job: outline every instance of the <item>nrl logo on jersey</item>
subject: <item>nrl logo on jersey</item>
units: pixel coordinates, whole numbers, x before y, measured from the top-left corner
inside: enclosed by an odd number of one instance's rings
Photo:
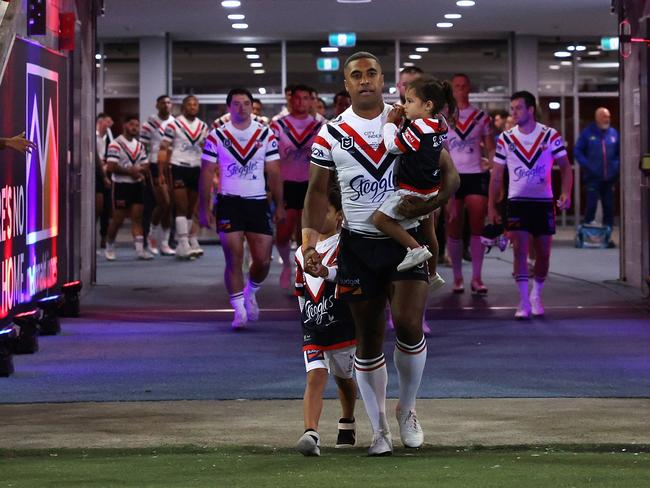
[[[225,148],[229,148],[232,144],[230,140],[226,138],[226,139],[223,140],[223,144]]]
[[[348,136],[341,139],[340,144],[341,148],[346,151],[347,151],[351,150],[354,146],[354,141],[352,137]]]

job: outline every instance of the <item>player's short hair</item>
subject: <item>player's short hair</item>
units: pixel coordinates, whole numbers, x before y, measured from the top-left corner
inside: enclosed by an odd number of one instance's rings
[[[124,116],[123,121],[124,124],[128,123],[133,120],[135,120],[139,122],[139,116],[135,114],[126,114],[128,115]]]
[[[156,103],[158,103],[162,101],[167,98],[170,98],[170,96],[166,94],[165,94],[158,96],[156,99]]]
[[[369,52],[363,51],[359,51],[351,55],[345,60],[343,68],[346,69],[351,62],[361,59],[372,59],[381,65],[380,61],[376,56]]]
[[[420,68],[416,66],[409,66],[400,70],[400,75],[404,74],[423,75],[424,71]]]
[[[295,85],[293,84],[288,84],[290,85],[286,85],[284,89],[284,95],[289,94],[293,92]]]
[[[490,116],[493,118],[494,118],[497,116],[501,117],[501,118],[505,119],[507,118],[509,114],[508,111],[501,109],[499,110],[495,110],[491,112]]]
[[[261,105],[263,105],[262,101],[261,100],[257,98],[253,98],[252,101],[252,103],[257,103]]]
[[[295,84],[297,85],[293,85],[292,90],[291,92],[292,96],[297,92],[301,91],[310,94],[310,95],[316,91],[311,87],[305,84]]]
[[[101,112],[97,114],[96,118],[96,122],[100,120],[105,118],[109,118],[111,116],[104,112]]]
[[[194,95],[188,95],[182,99],[182,105],[185,105],[190,99],[194,99],[198,101],[198,98]]]
[[[338,184],[334,179],[329,185],[328,194],[328,202],[337,212],[342,210],[342,202],[341,193]]]
[[[454,78],[461,77],[466,79],[468,83],[471,83],[470,77],[467,74],[463,73],[455,73],[451,78],[452,81]]]
[[[334,98],[333,99],[334,104],[336,104],[337,100],[337,99],[341,97],[350,99],[351,98],[349,92],[348,94],[347,90],[342,90],[335,94]]]
[[[520,98],[523,99],[527,108],[533,107],[536,111],[537,106],[536,99],[534,95],[528,91],[518,91],[512,94],[510,100],[513,101]]]
[[[235,95],[243,95],[247,96],[251,103],[252,105],[253,101],[253,97],[250,91],[246,90],[248,89],[237,87],[239,88],[234,88],[229,91],[227,95],[226,101],[226,105],[230,107],[232,100]]]

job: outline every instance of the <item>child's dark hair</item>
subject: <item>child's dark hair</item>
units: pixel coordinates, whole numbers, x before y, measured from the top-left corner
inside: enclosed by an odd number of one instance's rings
[[[448,110],[449,118],[453,118],[456,111],[456,102],[454,98],[451,84],[445,80],[442,81],[432,77],[420,77],[409,83],[407,88],[415,92],[416,97],[424,101],[431,101],[433,104],[432,115],[442,112],[446,105]]]
[[[337,182],[333,181],[329,186],[328,197],[328,202],[337,212],[342,210],[342,202],[340,190],[338,186]]]

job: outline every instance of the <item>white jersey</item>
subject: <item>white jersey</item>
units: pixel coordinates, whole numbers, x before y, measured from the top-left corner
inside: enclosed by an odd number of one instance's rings
[[[325,120],[320,120],[310,115],[303,118],[297,118],[291,115],[287,115],[278,119],[271,123],[270,127],[278,141],[281,159],[280,168],[283,181],[304,182],[309,181],[309,164],[312,145]]]
[[[452,158],[454,164],[458,172],[463,174],[480,173],[484,172],[481,166],[481,144],[482,138],[491,134],[490,121],[489,117],[483,111],[472,105],[470,105],[464,109],[459,110],[453,129],[448,132],[447,142],[446,146]]]
[[[167,125],[174,120],[174,117],[170,115],[167,119],[161,119],[157,114],[153,114],[141,125],[140,140],[143,144],[149,156],[149,161],[152,163],[157,163],[158,154],[161,142],[164,136],[165,130]]]
[[[113,136],[110,128],[107,128],[106,134],[102,137],[96,130],[96,147],[99,158],[103,161],[106,159],[107,151],[109,144],[115,140]]]
[[[126,139],[122,134],[109,144],[107,151],[107,163],[116,163],[123,168],[129,168],[137,164],[147,164],[147,156],[143,145],[135,138],[130,141]],[[111,176],[112,181],[118,183],[135,183],[139,180],[134,179],[132,176],[113,172]]]
[[[229,112],[226,112],[225,114],[219,117],[214,121],[212,125],[212,129],[217,129],[222,126],[231,121],[231,116]],[[251,113],[251,120],[259,123],[265,125],[269,124],[269,118],[262,116],[258,116]]]
[[[554,160],[567,156],[567,152],[562,136],[554,129],[536,122],[534,130],[528,134],[522,133],[517,126],[501,134],[497,141],[495,160],[497,164],[506,165],[509,177],[508,199],[519,200],[553,200],[551,172]]]
[[[182,114],[166,126],[163,140],[169,142],[172,153],[170,161],[172,165],[187,167],[200,167],[201,163],[202,149],[203,145],[208,133],[208,126],[198,118],[194,118],[190,123]]]
[[[358,116],[349,108],[336,118],[322,127],[312,147],[311,163],[336,172],[341,192],[344,218],[343,225],[346,229],[375,236],[383,235],[371,222],[371,214],[380,207],[385,198],[395,190],[393,174],[398,156],[387,151],[383,139],[383,128],[392,106],[385,104],[383,112],[375,118],[370,120]]]
[[[234,195],[251,199],[266,199],[266,194],[264,173],[265,163],[278,160],[279,156],[276,138],[268,127],[254,121],[244,130],[240,130],[234,127],[230,121],[217,129],[213,129],[207,137],[203,151],[202,159],[219,165],[219,175],[220,193],[227,195]]]

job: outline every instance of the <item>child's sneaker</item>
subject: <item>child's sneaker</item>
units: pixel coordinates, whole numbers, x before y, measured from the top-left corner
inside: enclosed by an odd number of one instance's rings
[[[301,436],[297,444],[297,450],[305,456],[320,456],[320,436],[317,431],[312,430],[308,430]]]
[[[405,271],[414,267],[426,261],[432,257],[432,254],[426,246],[422,246],[414,249],[407,248],[408,250],[403,260],[397,267],[397,271]]]
[[[342,448],[353,447],[356,442],[356,433],[355,420],[351,419],[341,418],[338,423],[338,432],[337,441],[335,447],[338,448]]]
[[[429,287],[432,292],[437,290],[443,286],[444,286],[445,282],[445,281],[437,271],[433,276],[430,277],[429,286]]]

